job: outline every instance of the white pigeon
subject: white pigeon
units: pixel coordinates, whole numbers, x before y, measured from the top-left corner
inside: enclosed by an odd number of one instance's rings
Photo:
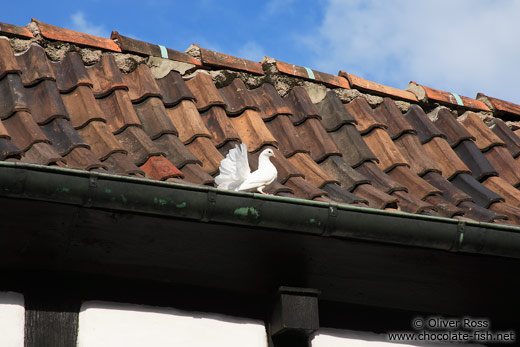
[[[277,168],[271,163],[270,158],[274,156],[273,149],[266,149],[259,154],[258,165],[258,169],[252,173],[250,169],[247,154],[247,149],[245,144],[240,144],[231,149],[225,158],[221,162],[219,175],[215,177],[215,181],[219,189],[225,189],[235,191],[252,191],[256,190],[262,194],[267,194],[262,190],[277,178]]]

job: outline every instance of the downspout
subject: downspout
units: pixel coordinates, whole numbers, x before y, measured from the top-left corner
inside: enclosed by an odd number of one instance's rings
[[[215,222],[311,234],[319,236],[428,248],[456,252],[497,256],[520,259],[520,227],[451,219],[307,200],[240,192],[225,191],[205,186],[195,186],[108,174],[13,162],[0,162],[0,196],[5,197],[47,201],[78,206],[125,211],[207,222]]]

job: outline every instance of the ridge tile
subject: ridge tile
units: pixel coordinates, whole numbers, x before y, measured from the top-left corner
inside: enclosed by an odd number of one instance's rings
[[[349,83],[347,79],[339,76],[335,76],[330,74],[291,64],[290,64],[277,60],[276,65],[277,69],[282,73],[293,76],[302,78],[313,81],[321,82],[330,87],[338,87],[346,89],[350,89]]]
[[[351,74],[344,71],[340,71],[339,75],[347,79],[349,83],[351,88],[359,89],[365,91],[378,95],[391,97],[416,103],[418,101],[416,96],[412,93],[408,91],[388,86],[373,82],[357,76]]]
[[[265,75],[261,64],[257,62],[254,62],[246,59],[240,58],[199,47],[201,56],[201,60],[203,64],[208,66],[220,68],[228,68],[234,70],[243,71],[258,75]]]

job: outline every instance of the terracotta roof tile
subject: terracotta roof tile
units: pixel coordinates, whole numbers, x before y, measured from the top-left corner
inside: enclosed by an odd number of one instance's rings
[[[34,37],[33,35],[27,28],[14,25],[0,22],[0,34],[6,35],[8,36],[12,36],[30,39]]]
[[[127,92],[122,90],[114,90],[111,94],[97,100],[100,109],[104,112],[107,123],[114,134],[118,134],[123,131],[128,127],[133,125],[140,126],[141,123],[133,107],[129,96]]]
[[[172,163],[162,156],[152,156],[148,158],[144,164],[139,167],[145,172],[147,178],[155,180],[165,180],[169,178],[182,178],[184,177],[183,173],[176,168]]]
[[[91,87],[80,85],[71,92],[60,95],[65,106],[67,113],[74,128],[80,128],[85,126],[90,122],[95,120],[107,122],[106,121],[105,113],[101,109],[92,92]]]
[[[166,108],[166,112],[170,120],[178,131],[179,137],[184,144],[190,143],[198,137],[203,137],[212,138],[193,102],[189,100],[183,100],[177,105],[171,108]]]
[[[322,120],[322,124],[328,132],[338,130],[343,124],[353,124],[357,123],[355,117],[346,109],[341,101],[337,95],[333,91],[328,91],[324,99],[316,104],[315,105],[318,110]]]
[[[241,58],[239,58],[229,55],[213,51],[199,47],[202,61],[203,65],[220,68],[226,68],[234,70],[249,72],[254,74],[263,75],[264,73],[262,66],[260,63]]]
[[[47,124],[40,127],[43,132],[50,141],[54,149],[62,156],[66,155],[75,148],[79,147],[90,148],[90,147],[79,135],[68,120],[61,118],[57,118]]]
[[[84,147],[74,147],[67,155],[63,156],[67,163],[67,167],[73,169],[86,170],[103,169],[108,170],[107,166],[100,162],[90,150]]]
[[[465,114],[458,118],[458,121],[462,123],[465,129],[475,137],[475,143],[481,151],[486,151],[495,146],[505,146],[505,143],[496,135],[492,132],[480,118],[476,113],[470,112],[466,112]]]
[[[291,119],[294,125],[298,125],[304,122],[310,118],[316,118],[321,119],[319,112],[315,106],[312,102],[306,91],[303,87],[296,86],[283,98],[287,103],[287,105],[291,108],[293,117],[292,115]]]
[[[429,196],[439,194],[442,192],[421,178],[407,167],[400,166],[396,167],[387,173],[391,178],[398,182],[407,187],[409,193],[418,198],[422,200]]]
[[[360,203],[368,205],[368,200],[360,197],[344,189],[338,185],[333,183],[329,183],[320,188],[325,191],[331,199],[337,202],[349,204],[353,204]]]
[[[440,108],[437,113],[430,113],[429,116],[430,118],[439,129],[443,131],[451,147],[454,147],[464,140],[475,140],[475,137],[457,121],[456,117],[448,110],[445,108]]]
[[[276,146],[277,142],[273,135],[269,131],[263,121],[259,113],[252,110],[245,110],[240,116],[229,118],[233,124],[233,128],[240,134],[242,142],[247,145],[248,151],[253,152],[260,150],[262,146],[271,145]]]
[[[468,174],[462,173],[464,174],[459,174],[454,178],[449,181],[461,190],[470,195],[476,204],[485,208],[488,208],[493,202],[500,201],[504,201],[504,198],[492,191],[488,189],[481,184],[471,176]]]
[[[456,107],[461,106],[471,110],[478,111],[490,111],[484,102],[474,99],[458,95],[454,93],[445,92],[418,84],[415,82],[409,82],[423,88],[425,92],[428,99],[434,101],[438,102],[442,104]]]
[[[20,156],[23,152],[22,150],[17,147],[12,143],[11,139],[5,138],[0,138],[0,160],[6,160],[7,158],[20,157]]]
[[[372,152],[377,154],[379,161],[378,165],[383,171],[387,172],[397,166],[405,166],[410,167],[408,162],[393,142],[385,130],[379,128],[375,128],[370,133],[363,135],[363,139]]]
[[[134,104],[134,108],[140,123],[133,121],[135,125],[142,124],[143,129],[151,139],[156,139],[165,134],[173,134],[178,135],[178,132],[168,115],[163,103],[158,97],[151,97],[140,103]],[[133,123],[123,122],[123,124],[131,125]]]
[[[302,141],[306,150],[310,152],[312,159],[319,163],[329,156],[334,155],[341,155],[339,150],[336,145],[331,139],[323,127],[318,119],[311,118],[305,122],[295,127],[299,137]]]
[[[351,191],[357,187],[358,185],[370,183],[370,179],[364,176],[360,173],[353,169],[343,161],[343,158],[336,156],[329,156],[323,161],[319,164],[322,169],[329,174],[338,181],[344,189]]]
[[[305,179],[310,183],[319,188],[323,187],[326,183],[339,183],[339,182],[323,170],[308,154],[302,153],[297,153],[288,159],[299,171],[305,175]]]
[[[329,133],[329,134],[340,150],[346,163],[354,168],[368,161],[379,161],[363,140],[361,136],[356,129],[354,125],[346,124],[337,130]]]
[[[187,164],[180,170],[184,175],[185,181],[197,184],[206,185],[214,185],[214,178],[204,171],[200,165],[196,164]]]
[[[237,115],[248,109],[258,110],[258,108],[255,101],[242,80],[236,77],[232,82],[232,83],[225,87],[219,89],[219,91],[225,101],[227,106],[225,111],[230,115]]]
[[[351,74],[344,71],[340,71],[338,75],[345,77],[349,82],[351,88],[355,88],[364,91],[383,96],[387,96],[412,102],[418,102],[417,97],[411,92],[373,82]]]
[[[520,187],[520,163],[516,162],[506,148],[502,147],[493,147],[492,149],[484,153],[484,155],[489,162],[496,170],[501,178],[505,180],[515,187]]]
[[[383,192],[375,187],[369,184],[361,184],[354,189],[353,193],[363,198],[368,201],[369,207],[374,208],[380,209],[393,208],[397,208],[398,198],[387,194]]]
[[[39,143],[35,143],[29,150],[25,152],[21,159],[22,162],[24,162],[42,165],[48,165],[60,163],[65,164],[65,160],[55,151],[51,145],[45,142],[41,142]]]
[[[133,161],[126,153],[118,152],[114,152],[109,155],[109,157],[102,162],[107,166],[108,170],[114,173],[125,175],[133,175],[140,176],[144,177],[145,173],[139,168],[135,165]]]
[[[393,140],[398,139],[401,135],[409,133],[414,134],[418,133],[413,127],[404,117],[401,112],[397,107],[393,100],[389,98],[384,98],[384,101],[373,111],[374,118],[383,123],[387,125],[387,132]]]
[[[51,64],[55,75],[58,89],[61,93],[66,93],[72,91],[78,86],[86,86],[93,87],[93,84],[89,75],[78,53],[74,52],[68,54],[62,61]]]
[[[202,111],[206,110],[212,106],[219,105],[225,107],[226,103],[222,96],[214,85],[212,81],[211,76],[205,72],[201,71],[196,74],[194,78],[186,81],[186,84],[196,98],[196,105],[198,110]]]
[[[407,192],[408,190],[405,186],[401,184],[394,180],[381,170],[375,163],[369,161],[362,164],[355,169],[359,173],[360,173],[365,177],[369,179],[371,184],[378,189],[388,194],[391,194],[396,191],[403,191]]]
[[[18,63],[17,59],[15,58],[13,50],[9,40],[6,38],[0,37],[0,79],[2,79],[5,75],[9,73],[16,74],[21,74],[21,68]]]
[[[183,52],[177,51],[172,49],[149,43],[128,37],[121,35],[116,31],[112,31],[111,35],[111,39],[116,41],[122,52],[126,52],[149,56],[162,57],[168,59],[187,63],[200,66],[200,62],[191,56]]]
[[[324,83],[326,85],[332,87],[339,87],[347,89],[351,89],[348,82],[345,78],[339,76],[335,76],[330,74],[295,65],[282,62],[277,60],[276,62],[276,66],[280,72],[293,76],[299,77],[310,80]]]
[[[259,87],[250,91],[250,95],[253,99],[262,117],[265,121],[269,120],[279,115],[292,115],[292,111],[291,109],[276,91],[273,85],[268,83],[264,83]]]
[[[19,111],[9,118],[3,121],[5,128],[9,134],[12,142],[15,146],[24,151],[28,150],[34,143],[43,142],[51,143],[46,136],[34,121],[32,117],[29,113],[23,111]]]
[[[202,165],[202,162],[197,158],[188,150],[177,136],[172,134],[165,134],[160,137],[154,140],[154,144],[156,145],[158,149],[165,153],[166,153],[166,158],[176,166],[177,168],[182,169],[186,165],[191,164],[195,164]]]
[[[428,172],[433,171],[441,173],[441,171],[435,161],[429,156],[420,143],[418,137],[412,134],[406,134],[393,141],[393,142],[410,165],[411,170],[421,177]]]
[[[133,72],[126,74],[122,75],[124,83],[128,86],[129,90],[129,96],[133,103],[137,103],[142,101],[149,97],[155,96],[162,98],[160,90],[148,66],[141,64]]]
[[[9,139],[11,138],[9,134],[2,121],[0,119],[0,138],[4,138]]]
[[[169,107],[177,105],[180,101],[185,100],[189,100],[196,101],[195,97],[188,87],[179,73],[173,70],[165,76],[159,79],[156,79],[156,82],[161,92],[164,105]]]
[[[490,129],[507,145],[508,150],[515,159],[520,155],[520,138],[500,119],[494,118],[489,125]]]
[[[461,208],[465,211],[465,216],[478,221],[491,223],[497,221],[503,220],[507,218],[504,214],[491,211],[480,206],[472,202],[464,202],[457,206]]]
[[[41,125],[45,124],[57,118],[64,118],[69,119],[69,117],[58,90],[54,81],[44,80],[36,85],[25,89],[25,93],[29,102],[31,113],[36,122]]]
[[[129,155],[137,166],[143,165],[150,157],[155,156],[166,155],[161,150],[156,147],[152,141],[141,128],[134,126],[130,126],[115,136],[127,151]]]
[[[101,57],[99,62],[92,66],[86,67],[86,70],[93,84],[93,92],[97,99],[98,98],[103,97],[109,94],[116,89],[121,89],[128,90],[128,86],[123,80],[122,75],[116,63],[113,55],[105,53]]]
[[[289,157],[297,153],[309,153],[309,152],[300,136],[300,134],[290,120],[288,115],[281,115],[269,121],[266,121],[265,124],[269,130],[275,137],[279,144],[279,148],[282,152],[285,157]]]
[[[56,80],[56,77],[50,62],[46,57],[46,54],[41,46],[35,43],[32,43],[27,51],[20,55],[16,56],[18,63],[22,70],[21,78],[24,86],[31,86],[45,79]]]
[[[506,215],[509,220],[514,224],[516,225],[520,224],[520,208],[510,205],[511,204],[500,202],[502,203],[495,203],[489,207],[489,210],[493,211],[500,214]]]
[[[311,200],[320,197],[329,195],[324,191],[316,187],[309,183],[304,179],[300,177],[292,177],[284,184],[292,190],[295,196],[301,198]]]
[[[421,143],[422,144],[426,143],[435,137],[439,137],[446,138],[446,135],[438,128],[434,124],[428,117],[422,109],[422,108],[417,105],[411,105],[408,111],[404,116],[410,125],[411,124],[416,131],[418,136]]]
[[[48,39],[59,41],[70,42],[82,46],[94,47],[117,52],[121,52],[121,50],[113,40],[95,36],[71,30],[58,27],[45,23],[39,21],[33,18],[32,21],[37,23],[42,36]]]
[[[450,180],[456,175],[460,173],[467,173],[471,174],[471,170],[466,165],[451,148],[445,139],[438,137],[433,137],[430,141],[423,145],[424,150],[428,153],[429,157],[437,164],[441,171],[444,178]]]
[[[186,145],[187,149],[197,157],[202,163],[202,167],[205,172],[211,175],[216,174],[218,170],[220,165],[220,161],[224,158],[220,153],[214,146],[209,138],[203,137],[197,137],[195,140]]]
[[[460,216],[464,215],[464,210],[452,204],[445,200],[441,195],[437,195],[426,196],[425,201],[433,206],[435,206],[435,210],[443,217],[452,218],[455,216]]]
[[[482,93],[477,93],[477,99],[484,101],[486,101],[488,105],[491,105],[492,109],[500,115],[513,115],[518,117],[520,114],[520,105],[492,97],[486,95]]]
[[[116,152],[127,154],[127,150],[119,143],[110,130],[106,123],[98,121],[92,121],[82,128],[76,130],[79,134],[86,142],[90,144],[92,152],[94,153],[99,160],[103,161]]]
[[[496,193],[503,197],[507,203],[516,206],[520,206],[520,192],[518,189],[514,189],[509,182],[500,177],[489,177],[486,181],[482,183],[483,186]]]
[[[434,210],[434,206],[428,203],[417,198],[412,195],[402,191],[397,191],[391,194],[398,198],[399,205],[404,212],[415,213],[420,213]]]
[[[9,117],[13,114],[18,111],[29,111],[29,107],[28,105],[27,98],[24,94],[24,88],[20,76],[15,74],[8,74],[0,80],[0,94],[2,97],[0,100],[0,118],[1,120],[5,119]]]
[[[370,106],[364,97],[358,97],[351,102],[344,105],[345,109],[355,118],[357,122],[356,127],[361,134],[365,134],[369,132],[375,128],[387,128],[387,124],[376,118]]]
[[[472,172],[472,176],[479,181],[483,181],[486,177],[493,176],[499,175],[498,174],[495,169],[481,152],[475,144],[475,143],[469,140],[464,140],[457,145],[454,149],[455,153],[459,156]]]
[[[231,120],[227,117],[226,112],[223,108],[219,107],[213,107],[208,110],[204,112],[200,115],[211,135],[214,145],[218,148],[222,146],[227,142],[232,141],[240,141],[240,137],[237,131],[233,127]]]
[[[472,198],[467,194],[452,184],[447,180],[439,174],[435,172],[430,172],[421,177],[426,181],[433,186],[438,189],[442,192],[442,197],[447,201],[456,206],[458,206],[461,202],[466,201],[472,201]]]

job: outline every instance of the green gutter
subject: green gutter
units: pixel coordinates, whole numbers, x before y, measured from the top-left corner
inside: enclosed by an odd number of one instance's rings
[[[99,173],[21,163],[0,162],[0,196],[44,201],[88,207],[142,213],[207,222],[213,222],[297,232],[332,237],[428,248],[441,250],[515,258],[520,259],[520,227],[475,222],[358,207],[306,200],[249,193],[225,191],[205,186],[195,186]]]

